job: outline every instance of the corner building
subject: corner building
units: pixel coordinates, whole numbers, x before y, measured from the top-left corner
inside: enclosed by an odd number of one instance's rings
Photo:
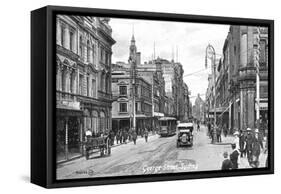
[[[85,132],[88,128],[96,135],[107,130],[111,130],[111,105],[112,101],[111,84],[111,58],[112,52],[111,47],[115,42],[112,36],[112,30],[109,24],[109,19],[107,18],[72,16],[58,15],[56,21],[56,113],[57,122],[56,129],[56,139],[57,162],[68,160],[83,154],[82,143],[85,136]]]

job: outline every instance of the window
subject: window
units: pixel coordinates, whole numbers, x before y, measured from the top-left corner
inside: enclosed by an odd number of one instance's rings
[[[263,39],[263,41],[260,41],[260,65],[261,67],[266,65],[266,43]]]
[[[73,51],[74,51],[74,32],[70,31],[70,50]]]
[[[82,36],[80,36],[79,41],[79,53],[80,57],[84,58],[83,57],[83,49]]]
[[[138,112],[138,103],[136,101],[135,106],[135,112]]]
[[[127,112],[127,103],[121,103],[120,102],[119,107],[120,112]]]
[[[92,79],[92,97],[96,97],[96,80],[94,79]]]
[[[127,95],[127,86],[121,86],[120,85],[119,90],[120,95]]]

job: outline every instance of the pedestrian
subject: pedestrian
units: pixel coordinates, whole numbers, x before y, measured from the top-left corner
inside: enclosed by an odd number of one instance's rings
[[[111,143],[111,146],[114,145],[115,134],[113,130],[111,130],[109,134]]]
[[[137,135],[136,131],[134,129],[132,133],[132,137],[134,144],[135,145],[136,145]]]
[[[231,144],[232,149],[233,151],[230,155],[230,159],[232,163],[232,169],[238,169],[239,159],[240,152],[239,151],[236,147],[236,144]]]
[[[252,156],[253,140],[254,138],[252,132],[250,128],[247,128],[246,143],[246,147],[245,145],[246,151],[246,153],[249,164],[250,166],[252,163]]]
[[[244,131],[242,130],[240,130],[239,139],[239,146],[240,156],[242,159],[245,155],[246,157],[246,147],[245,149],[246,143],[246,135]]]
[[[200,121],[198,119],[197,124],[197,131],[200,131]]]
[[[207,126],[208,130],[208,134],[207,134],[210,138],[211,136],[210,137],[211,129],[211,125],[210,121],[208,121]]]
[[[85,131],[86,140],[91,137],[92,137],[92,131],[89,129],[87,129],[86,133]]]
[[[236,130],[233,135],[234,135],[233,145],[234,144],[235,144],[237,149],[239,150],[240,148],[240,143],[239,132],[240,131]]]
[[[263,143],[261,139],[259,137],[259,130],[257,129],[256,128],[255,133],[253,138],[252,147],[252,157],[251,166],[254,168],[258,168],[259,164],[259,158],[261,151],[262,148],[263,150]]]
[[[145,142],[149,141],[148,140],[148,131],[146,127],[144,133],[145,138]]]
[[[222,142],[221,138],[222,128],[220,127],[217,128],[217,134],[216,132],[217,137],[217,141],[220,142]]]
[[[228,153],[226,152],[223,153],[224,161],[223,160],[222,164],[221,170],[231,170],[233,167],[231,160],[228,158]]]
[[[119,134],[119,129],[116,133],[116,144],[120,143],[119,142],[120,137]]]

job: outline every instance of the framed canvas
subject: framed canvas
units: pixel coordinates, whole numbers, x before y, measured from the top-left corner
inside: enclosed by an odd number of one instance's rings
[[[274,168],[274,22],[270,20],[160,13],[52,6],[47,6],[31,12],[31,182],[47,188],[143,182],[265,174],[273,174]]]

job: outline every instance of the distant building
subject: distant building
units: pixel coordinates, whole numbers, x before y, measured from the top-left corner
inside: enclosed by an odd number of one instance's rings
[[[192,111],[193,118],[197,120],[198,121],[203,122],[205,117],[205,104],[201,97],[200,98],[200,94],[198,94],[196,98],[195,102],[193,106]]]
[[[133,118],[133,114],[132,103],[133,103],[132,96],[132,89],[130,83],[131,80],[130,69],[127,68],[114,66],[112,74],[112,92],[114,100],[112,104],[112,129],[116,132],[121,129],[128,129],[132,127]],[[152,97],[151,84],[147,82],[147,81],[140,77],[136,77],[135,92],[136,99],[135,100],[136,124],[136,128],[137,132],[145,127],[151,130],[152,120]]]

